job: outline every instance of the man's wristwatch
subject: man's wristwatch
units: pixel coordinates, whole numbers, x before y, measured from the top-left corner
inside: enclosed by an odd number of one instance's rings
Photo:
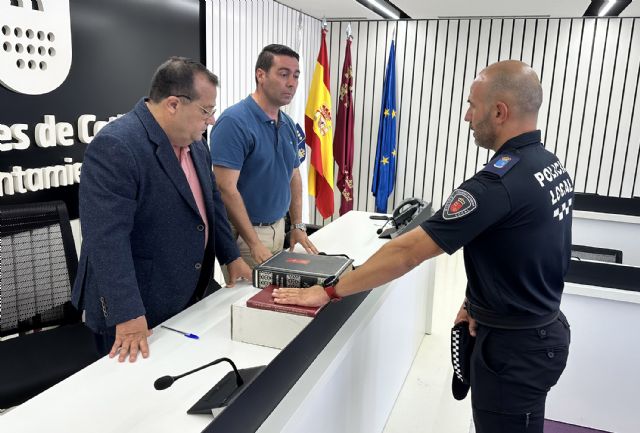
[[[343,298],[336,293],[335,287],[339,281],[339,278],[336,276],[330,276],[323,281],[322,286],[327,294],[333,302],[339,301]]]
[[[306,224],[304,223],[299,223],[297,224],[292,224],[291,227],[293,229],[298,229],[304,232],[306,232]]]

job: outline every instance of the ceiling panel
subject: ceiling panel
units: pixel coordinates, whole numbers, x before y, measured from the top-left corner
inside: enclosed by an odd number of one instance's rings
[[[580,17],[590,4],[590,0],[539,0],[531,1],[519,0],[508,2],[500,0],[392,0],[392,2],[414,19],[423,18],[470,16],[539,16],[562,17]],[[333,18],[362,19],[380,19],[380,16],[362,5],[355,0],[322,0],[318,1],[304,0],[277,0],[281,3],[302,11],[319,19],[325,16],[329,19]],[[640,0],[633,0],[620,16],[640,16]]]
[[[395,4],[413,18],[431,18],[455,16],[537,16],[568,17],[581,16],[591,2],[587,0],[555,0],[515,1],[507,2],[500,0],[486,0],[482,1],[456,0],[437,1],[433,0],[394,0]]]
[[[318,1],[304,0],[278,0],[278,2],[303,12],[319,19],[326,17],[328,20],[345,18],[348,19],[380,19],[380,16],[354,0],[322,0]]]
[[[621,16],[632,17],[640,17],[640,0],[633,0],[625,9],[620,15]]]

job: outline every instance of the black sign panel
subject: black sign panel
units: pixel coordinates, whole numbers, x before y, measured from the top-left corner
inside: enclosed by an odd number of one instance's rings
[[[70,0],[72,63],[66,80],[56,89],[46,94],[32,95],[11,91],[0,83],[0,148],[13,147],[0,153],[0,188],[0,204],[24,203],[62,199],[67,203],[71,218],[77,218],[78,184],[24,192],[17,191],[18,185],[13,185],[13,193],[7,193],[7,174],[62,165],[72,179],[73,164],[81,163],[86,146],[78,137],[82,130],[86,136],[93,136],[95,123],[89,115],[95,116],[95,122],[108,121],[110,117],[128,112],[139,98],[147,94],[151,77],[158,65],[174,54],[203,61],[203,24],[204,6],[197,0]],[[53,62],[55,58],[46,53],[46,45],[39,54],[37,29],[28,21],[19,26],[14,20],[0,16],[0,56],[7,42],[14,51],[20,40],[15,33],[16,26],[20,28],[27,60],[27,44],[34,42],[34,59],[41,55]],[[41,134],[50,145],[55,140],[74,144],[64,146],[59,144],[43,147],[36,145],[35,134],[38,123]],[[57,0],[44,0],[42,11],[28,11],[33,14],[48,14],[48,7],[56,7]],[[29,146],[25,149],[16,149],[21,141],[23,148],[28,136]],[[57,127],[61,140],[53,138]],[[34,29],[28,40],[26,31]],[[33,2],[23,2],[26,7]],[[12,133],[7,132],[14,126]]]

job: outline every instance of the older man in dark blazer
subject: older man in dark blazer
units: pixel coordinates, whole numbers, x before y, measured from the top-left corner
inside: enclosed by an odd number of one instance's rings
[[[239,277],[251,278],[251,270],[240,257],[212,171],[209,152],[201,136],[214,121],[218,79],[201,64],[184,58],[171,58],[158,68],[153,78],[149,98],[140,99],[132,111],[104,127],[87,148],[82,169],[80,189],[80,217],[83,239],[78,272],[72,295],[73,304],[85,311],[87,324],[96,334],[98,345],[102,352],[123,361],[128,357],[132,363],[140,351],[145,358],[150,354],[147,339],[150,329],[181,311],[202,297],[210,281],[215,257],[230,270],[229,286]]]

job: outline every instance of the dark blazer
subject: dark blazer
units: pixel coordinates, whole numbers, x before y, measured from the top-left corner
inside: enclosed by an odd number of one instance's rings
[[[196,203],[180,164],[166,134],[153,117],[142,98],[132,111],[105,126],[87,147],[82,168],[79,199],[81,228],[83,239],[77,276],[72,293],[72,301],[77,308],[86,311],[86,324],[96,332],[102,332],[120,323],[145,315],[149,326],[153,327],[181,311],[193,301],[195,292],[203,290],[211,275],[213,259],[205,254],[205,230]],[[191,154],[204,196],[209,226],[208,253],[216,256],[221,264],[227,264],[240,256],[229,226],[226,212],[212,172],[210,154],[203,141],[190,144]]]

